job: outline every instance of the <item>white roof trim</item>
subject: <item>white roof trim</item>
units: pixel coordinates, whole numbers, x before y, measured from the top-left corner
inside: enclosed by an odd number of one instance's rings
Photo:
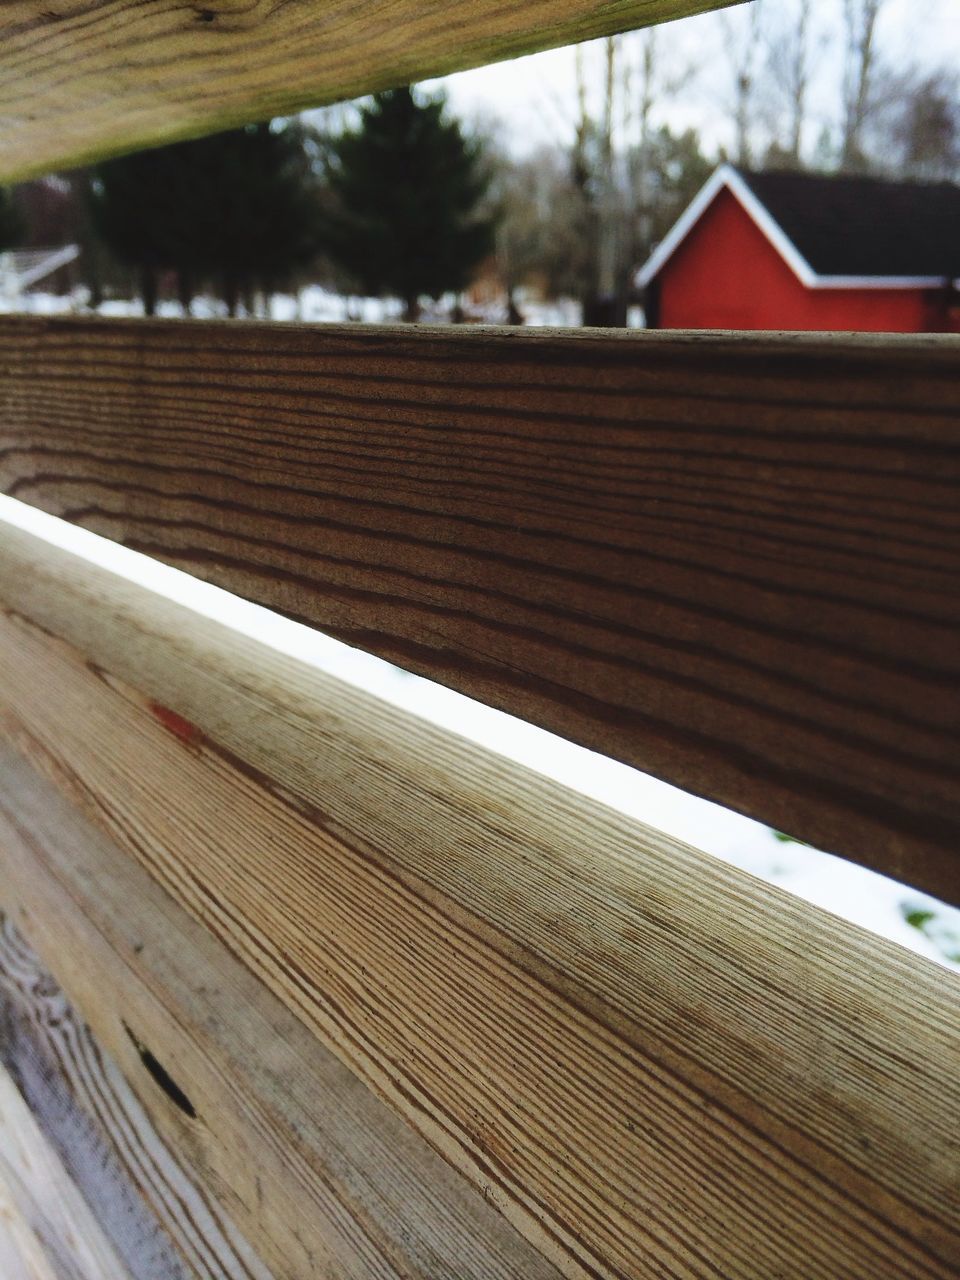
[[[731,171],[729,166],[723,165],[716,169],[644,265],[637,273],[635,280],[637,287],[645,288],[657,274],[712,202],[717,194],[726,184],[727,174]]]
[[[942,288],[950,283],[946,277],[867,276],[821,275],[817,274],[735,169],[724,163],[714,172],[635,277],[636,287],[644,288],[652,281],[689,233],[722,188],[729,189],[757,226],[802,283],[810,289],[879,289]]]
[[[809,287],[816,289],[914,289],[918,288],[933,289],[943,288],[951,284],[949,277],[865,276],[821,275],[814,278]]]
[[[818,278],[817,274],[793,244],[737,171],[725,165],[728,170],[726,184],[756,224],[801,282],[808,287],[813,287]]]

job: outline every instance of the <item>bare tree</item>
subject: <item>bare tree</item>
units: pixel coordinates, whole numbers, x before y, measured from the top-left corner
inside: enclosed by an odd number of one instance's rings
[[[676,50],[664,45],[662,32],[651,26],[628,38],[630,45],[624,60],[623,81],[625,105],[624,122],[624,148],[627,158],[625,181],[633,231],[633,257],[644,260],[651,251],[658,227],[663,185],[662,165],[664,160],[662,142],[656,123],[656,108],[675,100],[689,88],[695,76],[695,65],[685,56],[678,57]]]
[[[613,36],[604,40],[604,101],[598,148],[598,171],[596,176],[598,192],[597,249],[597,298],[609,307],[618,292],[618,269],[620,254],[620,233],[619,198],[614,140],[617,91],[617,64],[621,37]],[[611,322],[617,318],[611,314]]]
[[[914,66],[904,71],[880,66],[874,75],[874,106],[864,133],[863,145],[875,168],[895,176],[922,181],[955,181],[960,179],[960,75],[951,68],[924,69]]]
[[[800,167],[804,128],[806,123],[812,64],[811,0],[794,0],[792,10],[786,12],[785,19],[768,36],[768,55],[766,71],[770,87],[778,100],[782,125],[777,131],[777,148],[780,158],[792,167]]]
[[[758,74],[760,70],[763,44],[762,37],[762,11],[761,0],[755,1],[741,9],[720,15],[722,41],[726,60],[733,82],[734,159],[738,164],[749,168],[753,159],[752,138],[756,115],[755,111],[758,89]]]
[[[908,176],[930,181],[957,181],[960,177],[960,75],[947,69],[939,69],[924,76],[914,84],[913,90],[903,105],[899,119],[894,126],[893,135],[901,149],[901,166]]]
[[[589,241],[581,233],[581,221],[567,153],[559,146],[543,146],[522,159],[512,158],[505,143],[487,142],[485,151],[492,173],[487,206],[496,219],[496,255],[500,275],[507,292],[508,322],[521,323],[523,318],[517,296],[519,290],[530,285],[552,298],[579,292],[590,249]]]
[[[621,286],[623,243],[622,185],[619,180],[619,153],[616,136],[619,111],[619,67],[622,37],[607,37],[602,43],[602,93],[598,111],[591,110],[586,69],[586,49],[577,47],[576,59],[578,116],[572,157],[574,182],[578,195],[582,232],[591,248],[583,280],[582,300],[584,324],[625,324],[626,308]]]
[[[586,252],[579,259],[580,289],[585,324],[625,324],[633,271],[646,258],[657,234],[662,234],[665,206],[675,218],[676,191],[687,191],[693,174],[700,175],[702,162],[695,134],[675,136],[658,125],[658,114],[666,102],[688,86],[693,76],[692,60],[662,32],[646,31],[604,39],[576,49],[575,112],[572,125],[570,213],[564,221],[576,224]],[[664,164],[670,164],[671,176],[662,173]]]
[[[648,254],[652,239],[653,174],[652,169],[652,114],[659,85],[658,76],[658,44],[656,27],[651,27],[639,33],[638,91],[635,96],[631,93],[629,75],[625,82],[628,109],[635,101],[637,112],[636,148],[633,153],[633,163],[630,168],[630,184],[636,219],[638,236],[643,258]]]
[[[589,248],[584,260],[580,290],[585,314],[598,293],[597,262],[598,224],[596,172],[597,168],[597,127],[589,106],[584,45],[577,45],[575,52],[577,113],[571,159],[571,175],[573,187],[574,221],[584,242]]]
[[[840,163],[843,170],[856,172],[866,168],[863,137],[869,114],[873,104],[873,83],[876,61],[876,27],[879,14],[885,0],[843,0],[843,19],[845,42],[845,57],[843,79],[843,114],[841,132]]]

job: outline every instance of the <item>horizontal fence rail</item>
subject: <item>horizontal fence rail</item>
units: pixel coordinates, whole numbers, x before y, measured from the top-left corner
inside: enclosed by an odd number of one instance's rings
[[[706,1276],[948,1279],[960,1265],[957,1131],[947,1120],[959,1107],[957,977],[532,774],[27,535],[6,530],[3,544],[5,613],[0,629],[0,725],[8,743],[139,869],[233,953],[321,1042],[480,1189],[563,1274],[574,1277]],[[64,883],[86,842],[58,829],[57,810],[8,766],[1,808],[17,838],[0,843],[15,893],[28,898],[50,869]]]
[[[520,55],[718,8],[737,0],[531,0],[519,6],[510,0],[303,0],[293,4],[241,4],[233,0],[204,0],[195,4],[139,3],[134,0],[95,0],[44,7],[32,0],[19,0],[0,9],[0,182],[76,167],[106,156],[244,124]]]
[[[960,893],[958,776],[960,568],[960,395],[957,340],[472,332],[20,319],[0,322],[3,401],[0,425],[0,489],[328,631],[333,635],[813,842],[955,901]],[[76,598],[78,615],[96,606]]]
[[[0,863],[4,899],[45,958],[148,1107],[161,1139],[183,1161],[214,1206],[228,1210],[279,1280],[408,1280],[412,1273],[441,1280],[559,1280],[559,1273],[417,1135],[368,1090],[215,937],[188,917],[136,862],[98,831],[51,785],[6,746],[0,748]],[[190,1106],[173,1100],[144,1066],[143,1053],[149,1052]],[[220,1252],[222,1269],[239,1280],[259,1280],[253,1263],[233,1270]],[[162,1266],[150,1280],[175,1280]],[[208,1265],[201,1280],[222,1276]]]

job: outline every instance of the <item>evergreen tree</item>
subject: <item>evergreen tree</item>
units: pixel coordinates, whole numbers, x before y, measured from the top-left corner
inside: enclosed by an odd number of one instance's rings
[[[102,164],[92,171],[88,190],[91,218],[95,231],[118,261],[137,270],[141,295],[147,316],[154,313],[157,300],[159,271],[177,265],[175,224],[180,214],[176,198],[178,166],[172,154],[177,148],[167,147],[153,151],[141,152]]]
[[[300,125],[291,122],[280,127],[262,124],[136,154],[104,163],[94,171],[91,194],[95,227],[116,257],[139,271],[145,310],[152,315],[156,303],[159,272],[173,269],[178,275],[180,299],[187,308],[195,288],[203,281],[212,281],[234,315],[240,296],[258,288],[271,291],[316,254],[316,206],[310,165]]]
[[[317,249],[318,215],[314,177],[304,143],[304,131],[296,121],[281,126],[258,125],[186,144],[196,148],[194,166],[202,170],[203,179],[194,186],[191,250],[185,261],[186,268],[201,276],[214,276],[232,316],[240,296],[258,288],[270,293],[315,257]]]
[[[474,268],[494,249],[493,220],[482,215],[478,207],[488,184],[477,146],[466,141],[458,123],[446,118],[443,98],[419,102],[409,87],[380,93],[361,109],[360,125],[329,142],[328,177],[331,205],[324,220],[325,249],[334,263],[348,274],[365,293],[396,296],[404,301],[406,320],[418,319],[422,294],[437,298],[447,291],[459,291],[468,284]]]
[[[8,190],[0,186],[0,252],[10,249],[19,243],[24,235],[25,229],[23,219]]]

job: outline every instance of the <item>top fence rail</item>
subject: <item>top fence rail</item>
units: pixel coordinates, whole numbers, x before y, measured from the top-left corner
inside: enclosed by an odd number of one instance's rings
[[[209,133],[537,51],[725,7],[733,0],[531,0],[522,7],[506,0],[399,0],[300,0],[292,4],[247,4],[232,0],[203,0],[185,5],[162,2],[145,5],[134,0],[69,0],[55,10],[32,2],[4,5],[0,26],[0,181],[17,180],[78,166],[113,155]]]

